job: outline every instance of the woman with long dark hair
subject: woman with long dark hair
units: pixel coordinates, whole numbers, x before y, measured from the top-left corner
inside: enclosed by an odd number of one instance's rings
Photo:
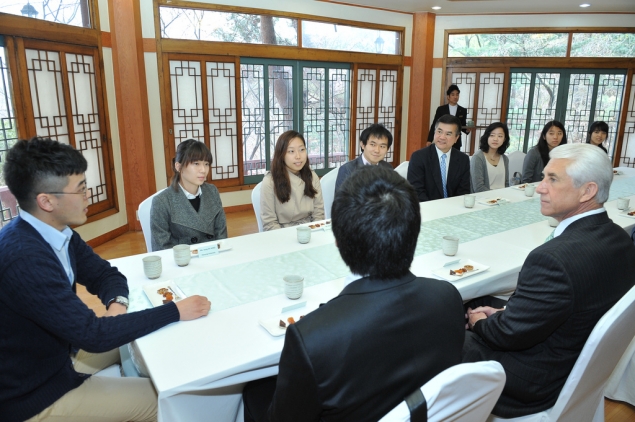
[[[194,139],[188,139],[178,145],[175,157],[172,162],[174,174],[172,179],[171,186],[153,198],[151,212],[152,251],[167,249],[179,244],[194,244],[227,238],[226,220],[219,193],[214,185],[205,183],[213,160],[211,152],[205,144]]]
[[[509,186],[509,162],[508,157],[504,154],[510,144],[510,140],[508,128],[505,123],[495,122],[488,126],[480,139],[479,147],[479,151],[474,154],[470,162],[471,178],[471,188],[472,192],[481,192],[496,189],[504,188]]]
[[[587,143],[595,145],[599,147],[608,154],[607,149],[603,145],[604,141],[608,138],[609,127],[607,123],[603,121],[594,121],[588,131]]]
[[[280,135],[276,143],[274,154],[271,164],[271,171],[265,175],[262,182],[261,197],[261,214],[265,231],[298,225],[324,219],[324,207],[319,178],[309,165],[305,139],[301,134],[295,131],[287,131]]]
[[[554,120],[545,124],[538,141],[537,145],[530,149],[524,159],[522,179],[522,183],[532,183],[542,181],[542,173],[549,160],[549,152],[556,147],[567,143],[566,131],[563,124],[558,121]]]

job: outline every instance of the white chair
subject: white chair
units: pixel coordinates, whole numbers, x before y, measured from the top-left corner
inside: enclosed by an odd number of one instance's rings
[[[405,179],[407,179],[407,177],[409,161],[405,161],[401,163],[395,168],[395,170],[396,172]]]
[[[453,366],[440,373],[420,388],[426,401],[428,422],[452,421],[457,422],[484,422],[490,414],[502,391],[506,380],[505,374],[501,364],[494,361],[483,361],[485,362],[466,363]],[[383,417],[379,422],[405,422],[410,421],[410,412],[407,405],[404,401]]]
[[[512,183],[513,177],[516,172],[520,174],[522,179],[522,172],[524,160],[526,154],[521,151],[514,151],[508,155],[509,163],[509,167],[508,171],[510,180],[510,186]]]
[[[95,376],[112,377],[118,378],[121,377],[121,366],[118,364],[114,364],[94,374]]]
[[[251,198],[252,204],[255,214],[257,221],[258,229],[260,233],[264,231],[263,227],[263,223],[261,213],[260,195],[261,193],[262,181],[256,185],[252,191]]]
[[[335,191],[335,186],[339,169],[337,166],[328,173],[322,177],[320,181],[322,193],[324,204],[325,218],[327,219],[331,218],[331,212],[332,204],[334,199]]]
[[[635,337],[618,363],[607,383],[604,393],[605,397],[613,400],[625,402],[635,406]]]
[[[528,422],[580,422],[587,421],[604,422],[604,388],[610,376],[635,334],[635,304],[635,286],[608,311],[598,322],[586,342],[555,404],[552,408],[542,412],[517,418],[505,419],[491,415],[487,422],[517,421]]]
[[[137,215],[140,222],[146,245],[147,249],[147,252],[152,252],[151,229],[150,219],[152,202],[153,197],[157,195],[167,188],[164,188],[147,198],[139,204]]]

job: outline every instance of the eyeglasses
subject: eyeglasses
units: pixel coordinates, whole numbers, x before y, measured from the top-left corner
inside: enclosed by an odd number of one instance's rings
[[[58,195],[62,194],[66,194],[81,195],[85,198],[87,197],[88,189],[86,186],[83,186],[79,192],[44,192],[42,193]]]

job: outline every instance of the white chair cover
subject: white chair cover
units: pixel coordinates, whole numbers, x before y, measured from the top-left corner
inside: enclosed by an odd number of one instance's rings
[[[590,335],[559,396],[553,408],[534,414],[518,418],[506,419],[491,415],[487,422],[502,421],[579,422],[583,421],[604,422],[604,388],[610,376],[635,334],[635,305],[635,286],[608,311],[598,322]]]
[[[121,366],[118,364],[114,364],[94,374],[95,376],[112,377],[121,377]]]
[[[395,168],[395,170],[400,176],[401,176],[406,179],[407,179],[407,177],[409,161],[405,161],[401,163]]]
[[[152,201],[153,197],[157,195],[167,188],[164,188],[142,201],[139,205],[137,213],[141,226],[147,248],[147,252],[152,252],[151,235],[151,227],[150,220]]]
[[[628,403],[635,406],[635,337],[631,342],[629,346],[617,365],[606,386],[604,396],[611,399]]]
[[[515,175],[513,174],[517,172],[522,175],[522,172],[524,160],[526,154],[521,151],[514,151],[508,155],[509,163],[509,167],[508,172],[510,180],[510,185],[512,184],[512,180]]]
[[[261,182],[256,185],[252,191],[251,198],[252,204],[255,214],[257,221],[258,228],[259,232],[263,232],[263,223],[262,219],[261,210],[260,196],[261,192],[262,182]]]
[[[458,422],[482,422],[486,420],[503,390],[506,377],[503,369],[500,363],[493,361],[460,364],[447,369],[439,374],[420,388],[427,402],[429,422],[453,421]],[[404,401],[383,417],[379,422],[405,422],[410,421],[410,411]]]
[[[320,181],[324,204],[325,218],[327,219],[331,218],[331,212],[332,204],[334,199],[335,191],[335,186],[339,169],[337,166],[328,173],[322,177]]]

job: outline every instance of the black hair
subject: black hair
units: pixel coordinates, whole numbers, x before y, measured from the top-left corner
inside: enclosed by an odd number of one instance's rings
[[[586,143],[591,143],[591,136],[593,132],[597,130],[602,131],[606,133],[608,138],[609,128],[609,127],[607,123],[603,121],[594,121],[589,128]],[[606,148],[601,144],[598,145],[602,150],[608,154],[608,152]]]
[[[213,157],[208,147],[204,143],[194,139],[187,139],[179,144],[176,151],[176,155],[172,161],[172,165],[174,174],[171,181],[171,186],[175,191],[179,191],[180,172],[176,170],[176,162],[180,163],[182,170],[191,163],[198,161],[209,162],[210,166],[213,162]]]
[[[304,136],[296,131],[290,130],[281,134],[276,142],[273,159],[271,161],[271,173],[274,183],[274,193],[281,203],[285,203],[290,200],[292,188],[285,160],[288,147],[291,141],[296,138],[300,139],[306,149],[306,142]],[[310,198],[314,198],[317,194],[317,190],[313,187],[313,178],[307,151],[307,159],[304,166],[300,170],[298,175],[304,183],[304,195]]]
[[[546,167],[549,161],[549,149],[548,144],[546,140],[546,135],[550,128],[554,126],[562,130],[563,134],[563,137],[559,145],[567,144],[567,140],[566,131],[564,125],[558,121],[554,120],[546,123],[541,133],[537,146],[538,152],[539,152],[544,166]]]
[[[435,125],[435,132],[438,128],[440,123],[447,124],[451,124],[456,126],[455,135],[459,136],[461,128],[461,123],[459,119],[455,116],[449,115],[451,114],[447,114],[442,116],[441,116],[437,121]]]
[[[332,228],[340,254],[345,262],[353,273],[381,279],[388,279],[402,276],[408,273],[413,259],[419,233],[421,220],[419,201],[415,191],[409,183],[395,171],[378,166],[363,166],[348,177],[336,192],[332,208]]]
[[[449,96],[452,92],[457,91],[458,91],[460,95],[460,90],[459,87],[455,84],[453,84],[449,86],[445,94]]]
[[[488,139],[490,135],[494,130],[498,128],[502,128],[504,132],[505,141],[497,148],[497,153],[501,155],[505,153],[510,144],[510,139],[509,132],[508,128],[506,124],[501,122],[494,122],[488,126],[483,134],[480,139],[479,145],[479,149],[484,152],[488,152],[490,148],[488,143]]]
[[[387,138],[388,142],[387,148],[391,147],[393,140],[393,136],[390,131],[381,124],[374,124],[363,130],[360,135],[360,139],[361,145],[366,146],[368,140],[370,136],[372,136],[379,139],[383,138]]]
[[[21,208],[28,212],[33,211],[36,206],[36,198],[38,194],[54,191],[62,191],[68,183],[68,176],[86,173],[87,162],[81,153],[69,145],[48,138],[34,137],[28,140],[20,140],[9,150],[6,156],[6,162],[3,169],[5,180],[9,189],[17,200]]]

